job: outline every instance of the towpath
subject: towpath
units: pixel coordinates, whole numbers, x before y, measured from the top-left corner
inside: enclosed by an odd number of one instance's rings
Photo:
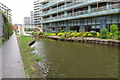
[[[2,66],[0,67],[2,71],[1,70],[0,72],[2,72],[2,78],[26,78],[25,74],[22,60],[18,44],[17,39],[15,34],[13,34],[9,40],[0,48],[0,56],[2,56],[2,58],[0,58],[0,64],[2,64]]]

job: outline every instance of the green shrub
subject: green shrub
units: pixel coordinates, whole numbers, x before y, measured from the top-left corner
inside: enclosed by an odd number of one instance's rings
[[[110,34],[113,39],[119,39],[118,32],[119,34],[118,30],[118,26],[115,24],[114,24],[110,26],[110,33],[112,34]]]
[[[43,35],[43,32],[39,32],[38,35]]]
[[[93,37],[93,34],[90,33],[86,36],[89,37]]]
[[[64,29],[59,32],[64,33],[66,31],[65,27]]]
[[[106,39],[107,37],[108,30],[105,28],[103,30],[102,28],[101,37],[102,39]]]
[[[7,41],[13,33],[13,26],[11,22],[9,20],[5,13],[2,11],[2,15],[4,19],[4,24],[3,29],[4,29],[3,42]]]
[[[90,33],[94,36],[92,37],[96,37],[97,36],[96,32],[97,33],[96,31],[90,31]]]
[[[59,33],[56,35],[61,36],[63,35],[63,33]]]
[[[110,26],[110,32],[113,33],[114,36],[117,35],[118,30],[118,26],[115,24],[114,24]]]
[[[82,37],[87,37],[90,32],[87,32],[83,34]]]
[[[56,33],[51,33],[50,35],[52,36],[56,36]]]
[[[35,59],[38,63],[39,62],[43,60],[43,58],[42,58],[37,55],[36,54]]]
[[[44,36],[50,36],[50,33],[43,33]]]
[[[80,35],[80,33],[76,33],[75,32],[74,37],[79,37]]]
[[[96,34],[97,39],[98,38],[100,38],[100,33],[98,31]]]

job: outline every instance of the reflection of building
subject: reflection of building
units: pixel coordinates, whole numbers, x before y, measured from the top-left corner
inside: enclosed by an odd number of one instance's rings
[[[71,30],[82,31],[80,32],[88,31],[92,31],[90,30],[101,32],[99,31],[103,28],[105,28],[109,29],[111,24],[116,24],[120,26],[120,14],[117,13],[120,13],[120,10],[117,9],[120,9],[120,3],[116,2],[101,2],[104,0],[89,0],[85,2],[81,2],[80,1],[80,0],[72,0],[73,1],[65,0],[47,0],[49,1],[44,1],[40,2],[41,5],[39,10],[42,12],[38,18],[41,17],[42,20],[39,19],[40,22],[42,26],[46,32],[50,32],[51,30],[55,32],[59,32],[61,29],[65,28],[67,32]],[[85,0],[81,0],[81,1],[84,1]]]

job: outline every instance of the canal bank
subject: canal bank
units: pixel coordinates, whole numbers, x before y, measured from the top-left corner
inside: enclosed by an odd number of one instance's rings
[[[35,42],[34,38],[33,38],[29,36],[17,36],[19,44],[19,46],[22,58],[24,66],[24,68],[27,78],[44,78],[44,75],[41,70],[36,61],[34,57],[34,55],[32,51],[32,48],[29,46],[33,44],[33,40]]]
[[[38,37],[42,38],[40,37],[45,38],[47,38],[56,40],[65,41],[76,42],[89,43],[100,44],[104,45],[115,46],[120,47],[120,41],[118,40],[107,39],[93,38],[86,38],[88,37],[84,38],[86,37],[83,38],[79,37],[75,38],[77,37],[67,38],[62,38],[58,36],[45,36],[41,35]]]

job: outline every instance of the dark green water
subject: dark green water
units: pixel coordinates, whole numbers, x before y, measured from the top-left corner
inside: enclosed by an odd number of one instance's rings
[[[69,42],[58,41],[49,39],[39,39],[34,45],[37,49],[36,48],[36,53],[37,53],[43,58],[45,58],[39,64],[43,70],[43,71],[48,78],[117,78],[118,74],[118,48],[116,47],[102,45],[88,44],[83,43]]]

